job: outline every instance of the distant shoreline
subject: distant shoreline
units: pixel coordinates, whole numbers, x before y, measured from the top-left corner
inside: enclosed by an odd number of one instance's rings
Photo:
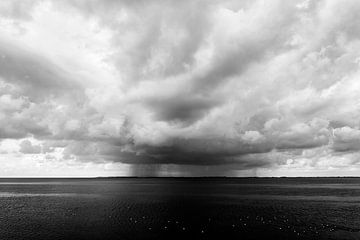
[[[360,178],[360,176],[327,176],[321,177],[323,176],[303,177],[300,176],[296,177],[242,177],[237,177],[215,176],[210,176],[188,177],[164,177],[144,176],[112,176],[108,177],[0,177],[0,180],[13,179],[77,179],[75,180],[84,179],[94,179],[92,180],[101,179],[312,179],[310,178],[317,179],[328,179],[333,178],[331,179],[337,178],[341,179],[348,178]]]

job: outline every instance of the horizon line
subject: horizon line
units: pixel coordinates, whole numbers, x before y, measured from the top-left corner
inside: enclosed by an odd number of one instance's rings
[[[46,176],[47,177],[41,176],[37,177],[33,176],[10,176],[8,177],[0,177],[0,179],[110,179],[119,178],[117,179],[124,178],[164,178],[162,179],[171,178],[191,179],[196,178],[217,178],[240,179],[244,179],[255,178],[259,179],[276,178],[278,179],[283,178],[360,178],[360,176],[268,176],[264,177],[258,176],[250,176],[246,177],[238,176],[240,177],[228,176],[174,176],[96,176],[92,177],[74,176],[71,177],[67,176],[54,176],[56,177]]]

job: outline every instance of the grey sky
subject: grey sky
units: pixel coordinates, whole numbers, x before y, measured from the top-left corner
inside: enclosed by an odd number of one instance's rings
[[[360,135],[360,87],[359,76],[360,24],[357,15],[360,9],[360,2],[353,0],[344,2],[328,0],[314,1],[309,0],[233,1],[84,1],[28,1],[6,0],[0,2],[0,161],[2,165],[0,176],[76,176],[141,175],[174,176],[224,175],[235,176],[300,176],[359,175]]]

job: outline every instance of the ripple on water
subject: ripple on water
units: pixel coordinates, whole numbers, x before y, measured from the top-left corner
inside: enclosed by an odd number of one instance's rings
[[[79,197],[83,196],[84,197],[88,196],[89,197],[93,197],[97,195],[93,194],[87,194],[69,193],[26,193],[8,192],[0,192],[0,198],[5,198],[24,197]]]

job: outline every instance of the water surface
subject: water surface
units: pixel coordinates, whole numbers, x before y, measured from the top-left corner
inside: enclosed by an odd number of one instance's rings
[[[0,179],[0,239],[222,239],[360,239],[360,178],[354,178],[201,178],[197,179],[173,178],[114,178],[110,179]]]

